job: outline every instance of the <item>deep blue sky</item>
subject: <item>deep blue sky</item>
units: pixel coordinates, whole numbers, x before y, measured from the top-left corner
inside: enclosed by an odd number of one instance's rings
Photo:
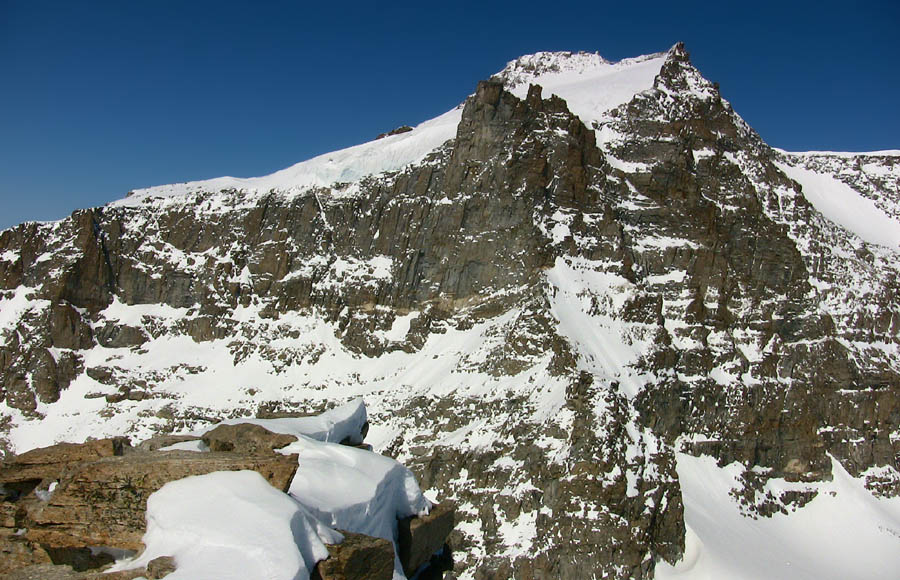
[[[320,153],[356,144],[401,124],[415,124],[450,109],[474,90],[475,84],[517,56],[541,50],[591,50],[613,60],[664,50],[682,39],[704,76],[720,83],[723,94],[768,143],[787,149],[873,150],[900,147],[900,8],[896,0],[864,3],[771,1],[706,3],[686,1],[578,2],[296,2],[167,0],[62,1],[0,0],[0,229],[25,220],[59,219],[77,208],[104,204],[138,187],[225,175],[250,176],[266,174]]]

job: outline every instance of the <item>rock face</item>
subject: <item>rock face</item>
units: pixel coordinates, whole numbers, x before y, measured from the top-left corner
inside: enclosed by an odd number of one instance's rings
[[[757,500],[770,477],[806,481],[830,477],[830,454],[878,493],[895,495],[900,487],[900,314],[897,248],[870,242],[819,214],[791,174],[796,167],[834,176],[891,216],[900,217],[900,167],[895,156],[796,155],[770,149],[694,67],[680,44],[667,53],[612,65],[593,55],[544,53],[512,62],[501,74],[481,83],[460,111],[455,136],[403,168],[327,185],[235,190],[202,183],[168,198],[165,189],[106,207],[82,210],[54,224],[25,224],[0,233],[0,288],[11,322],[1,328],[0,366],[10,445],[31,445],[36,420],[80,436],[145,436],[208,422],[223,412],[294,412],[318,408],[328,399],[365,395],[371,416],[386,427],[377,446],[409,464],[423,484],[457,503],[458,530],[452,534],[456,572],[475,578],[646,578],[660,558],[673,562],[682,555],[685,525],[674,452],[702,453],[747,466],[743,498],[751,514],[764,515],[809,501],[803,494]],[[597,67],[639,76],[652,68],[644,86],[594,115],[577,94],[567,101],[538,85],[565,73],[588,74]],[[76,417],[55,402],[62,395],[85,402]],[[425,138],[427,127],[395,135],[378,143]]]

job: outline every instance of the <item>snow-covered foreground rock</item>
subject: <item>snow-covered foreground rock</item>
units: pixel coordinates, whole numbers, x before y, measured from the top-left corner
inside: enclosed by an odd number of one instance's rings
[[[315,563],[328,557],[327,544],[338,544],[342,538],[340,534],[323,524],[287,495],[276,490],[257,473],[250,471],[212,473],[170,482],[150,497],[147,506],[147,532],[143,538],[147,548],[138,559],[122,564],[119,568],[142,568],[158,557],[175,556],[177,570],[166,577],[173,580],[230,579],[291,580],[308,578]]]
[[[266,177],[230,178],[150,188],[52,224],[25,224],[0,233],[1,430],[9,450],[19,452],[63,440],[207,431],[216,418],[256,416],[271,430],[293,435],[298,424],[278,418],[364,397],[373,423],[368,440],[377,450],[406,464],[422,485],[458,503],[460,523],[451,538],[458,577],[647,578],[689,555],[726,553],[703,535],[683,453],[748,468],[728,497],[748,503],[728,525],[799,520],[822,501],[809,490],[765,494],[783,481],[830,484],[843,468],[879,505],[900,494],[900,229],[900,158],[895,150],[868,154],[790,153],[770,148],[737,114],[677,45],[667,52],[612,63],[590,53],[542,53],[522,57],[477,87],[463,105],[411,130],[313,159]],[[364,509],[353,491],[317,490],[346,519]],[[345,473],[361,468],[392,472],[386,465],[364,465],[350,452],[328,468]],[[311,442],[295,449],[314,464],[321,449]],[[328,425],[307,425],[303,434],[328,431]],[[198,443],[181,441],[175,449],[202,449]],[[847,553],[848,566],[870,569]]]
[[[174,559],[175,572],[169,577],[193,579],[252,578],[263,580],[304,580],[316,571],[316,578],[352,580],[404,579],[442,548],[454,522],[452,508],[441,506],[439,515],[428,518],[432,503],[424,497],[410,471],[396,461],[363,448],[347,446],[361,443],[367,423],[365,405],[359,400],[314,417],[232,420],[204,432],[154,438],[133,448],[123,439],[101,440],[83,444],[63,444],[26,453],[0,465],[0,487],[4,517],[0,524],[0,552],[5,556],[0,572],[27,576],[49,571],[33,566],[48,563],[73,566],[76,571],[102,569],[113,556],[121,559],[105,570],[119,580],[147,573],[161,560]],[[173,439],[179,442],[153,450]],[[327,442],[338,438],[348,445]]]

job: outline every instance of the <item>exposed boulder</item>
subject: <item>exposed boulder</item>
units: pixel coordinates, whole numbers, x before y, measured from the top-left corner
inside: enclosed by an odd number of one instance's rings
[[[294,442],[298,439],[292,435],[278,434],[274,433],[259,425],[247,423],[241,423],[234,425],[220,425],[202,435],[203,442],[207,445],[212,452],[230,452],[255,454],[260,453],[270,453]]]
[[[329,556],[326,560],[320,561],[310,575],[311,580],[389,580],[393,577],[394,565],[394,550],[391,542],[387,540],[349,532],[341,531],[344,536],[344,541],[340,544],[328,546]]]
[[[405,574],[410,578],[438,552],[443,548],[454,526],[456,507],[452,504],[445,502],[434,505],[427,516],[406,518],[398,522],[398,529],[399,533],[398,544],[399,557]]]
[[[158,580],[163,578],[176,570],[177,566],[174,558],[170,556],[163,556],[154,559],[149,562],[146,568],[147,576],[150,580]]]

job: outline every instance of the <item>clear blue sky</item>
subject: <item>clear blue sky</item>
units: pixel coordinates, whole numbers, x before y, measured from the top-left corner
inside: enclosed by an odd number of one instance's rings
[[[668,49],[675,42],[684,40],[695,64],[708,79],[716,81],[737,110],[770,144],[791,150],[864,150],[900,148],[900,7],[896,0],[861,3],[771,1],[702,3],[689,1],[573,2],[347,2],[107,0],[85,1],[0,0],[0,229],[23,221],[59,219],[77,208],[105,204],[134,188],[224,175],[253,176],[266,174],[317,154],[363,142],[400,124],[415,124],[450,109],[474,90],[475,84],[517,56],[541,50],[590,50],[614,60]]]

